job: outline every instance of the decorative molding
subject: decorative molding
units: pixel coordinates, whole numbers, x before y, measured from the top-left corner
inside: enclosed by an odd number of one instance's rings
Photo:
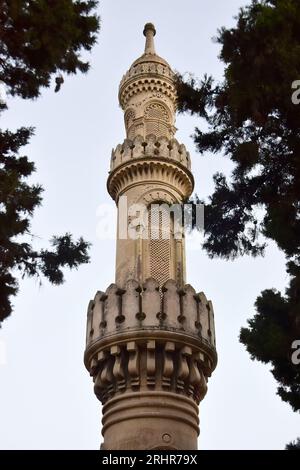
[[[153,340],[139,342],[128,342],[103,349],[104,360],[99,361],[93,371],[95,395],[104,404],[121,393],[140,393],[147,390],[164,391],[183,395],[192,400],[198,405],[207,392],[207,369],[203,365],[200,359],[197,350],[185,345],[170,341],[163,343]]]
[[[142,63],[134,64],[122,78],[120,85],[120,88],[130,79],[134,77],[135,79],[141,75],[149,76],[149,74],[153,74],[162,76],[163,78],[167,77],[173,80],[174,78],[174,73],[169,66],[165,64],[155,63],[149,60]]]
[[[175,104],[177,100],[177,94],[175,86],[175,74],[167,64],[162,64],[155,61],[144,61],[141,63],[134,64],[126,74],[122,78],[119,89],[119,103],[124,110],[128,102],[134,95],[141,94],[149,91],[161,94],[167,96]]]
[[[123,290],[114,284],[110,285],[105,293],[97,292],[94,300],[89,303],[87,319],[87,343],[85,357],[85,364],[94,379],[95,393],[102,403],[106,403],[118,394],[151,389],[168,391],[183,394],[197,403],[204,398],[207,388],[207,380],[216,366],[217,358],[215,348],[214,323],[212,304],[208,302],[204,294],[196,294],[190,284],[179,290],[174,280],[168,280],[160,292],[158,282],[150,277],[142,286],[135,280],[129,280]]]
[[[161,328],[172,331],[182,331],[199,338],[211,347],[215,348],[214,316],[212,304],[203,293],[197,294],[191,286],[187,285],[182,289],[178,289],[175,280],[169,280],[163,285],[161,295],[158,290],[160,284],[154,279],[149,277],[143,285],[134,280],[129,280],[123,290],[115,284],[110,285],[104,294],[98,292],[93,300],[89,304],[87,318],[87,346],[100,338],[125,331],[133,330],[141,328]],[[104,311],[104,319],[102,316]]]
[[[146,92],[159,93],[165,96],[176,106],[177,98],[177,93],[174,84],[171,82],[163,81],[159,79],[155,78],[144,78],[137,81],[132,80],[131,84],[126,84],[127,87],[121,88],[119,97],[120,103],[122,108],[125,109],[130,100],[134,97],[138,95],[142,94]]]
[[[178,163],[165,159],[156,160],[148,158],[146,159],[142,158],[122,165],[109,175],[107,184],[108,192],[116,202],[124,192],[135,186],[144,185],[150,182],[175,190],[179,196],[180,200],[184,200],[191,195],[194,187],[194,180],[192,174],[188,170]]]
[[[157,158],[158,160],[162,158],[177,162],[189,170],[191,169],[191,161],[190,154],[186,149],[185,145],[180,143],[175,139],[169,139],[164,136],[158,137],[153,134],[148,134],[145,139],[140,135],[136,136],[133,140],[129,139],[125,139],[123,144],[119,144],[116,148],[112,150],[111,164],[110,168],[112,172],[124,163],[137,159],[148,157]]]

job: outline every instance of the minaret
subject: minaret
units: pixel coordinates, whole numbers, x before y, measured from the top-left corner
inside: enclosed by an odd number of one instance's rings
[[[185,147],[174,138],[175,133],[176,91],[174,74],[167,62],[156,54],[154,45],[155,27],[149,23],[143,28],[146,38],[145,53],[134,62],[121,81],[118,97],[125,117],[126,139],[113,150],[107,187],[118,208],[118,227],[115,283],[110,285],[105,292],[98,292],[88,308],[87,337],[85,364],[94,381],[94,392],[103,405],[102,433],[105,441],[100,448],[107,450],[169,449],[186,450],[196,449],[199,430],[198,405],[206,394],[208,378],[216,366],[217,358],[215,347],[214,317],[212,305],[202,293],[197,294],[193,287],[186,284],[184,235],[182,225],[177,223],[176,209],[190,197],[194,186],[190,157]],[[133,223],[138,212],[139,222]]]

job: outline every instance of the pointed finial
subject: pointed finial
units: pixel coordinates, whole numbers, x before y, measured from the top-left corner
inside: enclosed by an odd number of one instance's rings
[[[144,28],[143,34],[145,35],[146,39],[145,50],[145,54],[155,54],[154,36],[156,35],[156,31],[155,26],[151,23],[147,23]]]

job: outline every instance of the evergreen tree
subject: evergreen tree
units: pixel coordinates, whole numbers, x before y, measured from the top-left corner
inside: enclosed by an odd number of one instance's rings
[[[56,75],[56,84],[60,85],[62,80],[61,73],[74,74],[78,71],[85,73],[89,68],[89,63],[82,60],[80,54],[82,49],[90,51],[96,40],[96,34],[99,28],[99,19],[93,11],[99,2],[92,0],[83,1],[77,0],[0,0],[0,81],[4,82],[10,94],[20,96],[24,98],[34,98],[39,96],[41,87],[49,87],[52,77]]]
[[[287,444],[285,449],[288,450],[300,450],[300,438],[297,438],[297,440],[288,444]]]
[[[99,28],[99,17],[94,13],[97,1],[47,0],[12,0],[6,1],[0,0],[0,80],[4,85],[8,94],[26,99],[38,97],[42,87],[49,87],[54,77],[56,85],[55,91],[59,91],[64,80],[62,74],[74,74],[78,71],[87,72],[90,64],[81,60],[80,53],[83,49],[90,50],[96,40],[96,34]],[[0,323],[12,313],[12,297],[17,294],[18,288],[17,271],[23,276],[45,276],[52,284],[61,284],[64,280],[63,267],[76,268],[81,264],[89,261],[88,250],[89,244],[81,238],[75,242],[69,232],[62,236],[54,236],[51,241],[51,248],[38,251],[33,248],[30,224],[35,208],[42,202],[42,186],[28,184],[27,180],[35,170],[34,164],[25,156],[20,156],[19,152],[22,147],[28,144],[34,129],[22,127],[15,132],[0,129]],[[0,113],[7,109],[3,99],[0,103]]]
[[[285,296],[274,290],[265,290],[256,301],[257,314],[248,323],[248,327],[241,330],[240,339],[250,353],[252,358],[271,365],[273,375],[279,384],[278,394],[296,410],[300,411],[300,365],[291,362],[293,340],[300,339],[300,110],[299,102],[300,72],[300,0],[253,0],[248,7],[240,9],[235,27],[230,29],[224,28],[218,31],[217,41],[221,46],[220,58],[225,64],[224,81],[216,84],[212,77],[205,76],[199,81],[192,77],[186,79],[180,74],[177,78],[180,111],[197,115],[208,123],[208,130],[195,129],[194,139],[198,150],[202,155],[209,151],[215,154],[221,152],[234,163],[234,169],[229,180],[222,174],[214,175],[215,188],[206,206],[204,247],[211,257],[219,256],[228,259],[247,254],[254,256],[263,254],[267,239],[274,240],[287,257],[287,271],[290,276],[290,283]],[[263,210],[263,219],[259,218],[257,209]]]

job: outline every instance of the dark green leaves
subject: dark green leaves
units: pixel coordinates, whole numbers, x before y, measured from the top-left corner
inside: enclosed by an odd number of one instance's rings
[[[62,269],[66,267],[71,268],[77,268],[80,264],[89,262],[88,249],[90,245],[81,238],[75,242],[70,234],[53,238],[51,242],[53,250],[36,251],[31,243],[22,242],[22,237],[30,237],[30,224],[35,208],[40,205],[42,189],[39,185],[29,185],[26,180],[35,170],[33,163],[29,161],[26,156],[19,156],[19,149],[28,143],[33,130],[22,128],[14,133],[8,131],[0,132],[0,322],[12,313],[11,297],[17,294],[18,284],[14,272],[19,271],[22,276],[39,276],[43,275],[54,284],[61,284],[64,280]]]
[[[21,0],[0,0],[0,80],[5,83],[9,92],[13,95],[18,95],[24,98],[33,98],[39,96],[41,87],[49,87],[52,75],[64,72],[68,74],[78,72],[87,72],[89,66],[88,62],[82,60],[80,54],[82,50],[90,50],[96,41],[96,34],[99,28],[99,19],[94,10],[98,1],[46,0],[32,0],[25,2]]]
[[[27,99],[39,97],[41,87],[49,87],[54,77],[56,86],[55,91],[59,91],[64,81],[63,73],[74,74],[78,72],[87,72],[89,63],[81,59],[81,51],[90,51],[96,40],[96,34],[99,28],[99,19],[95,12],[98,1],[62,0],[0,0],[0,79],[5,85],[8,93]],[[64,281],[63,270],[66,267],[71,269],[89,261],[88,250],[89,244],[81,238],[77,241],[73,241],[72,235],[68,233],[63,236],[55,237],[51,240],[52,249],[36,251],[33,246],[30,225],[34,210],[41,204],[43,188],[39,185],[30,185],[27,179],[35,170],[34,164],[25,156],[19,156],[19,149],[28,144],[33,132],[33,128],[21,128],[15,132],[0,131],[0,322],[12,313],[11,297],[17,294],[18,285],[14,272],[19,271],[22,276],[44,276],[54,284],[60,284]],[[0,102],[0,113],[6,110],[6,103]]]
[[[218,174],[214,176],[215,188],[205,208],[205,236],[204,247],[211,257],[218,256],[228,259],[247,254],[254,256],[263,253],[265,244],[262,238],[274,240],[287,257],[290,283],[285,296],[273,290],[265,290],[256,301],[257,313],[241,331],[241,340],[253,359],[271,364],[273,374],[279,385],[278,394],[296,410],[300,410],[300,370],[291,361],[291,347],[293,340],[300,339],[300,201],[300,106],[292,102],[292,83],[300,78],[300,0],[262,0],[251,2],[249,6],[240,10],[235,27],[219,29],[217,40],[221,46],[220,58],[226,64],[223,83],[215,84],[211,78],[200,81],[178,77],[179,111],[194,114],[205,120],[205,129],[195,129],[194,140],[201,155],[208,151],[214,154],[221,152],[235,164],[230,179]]]

